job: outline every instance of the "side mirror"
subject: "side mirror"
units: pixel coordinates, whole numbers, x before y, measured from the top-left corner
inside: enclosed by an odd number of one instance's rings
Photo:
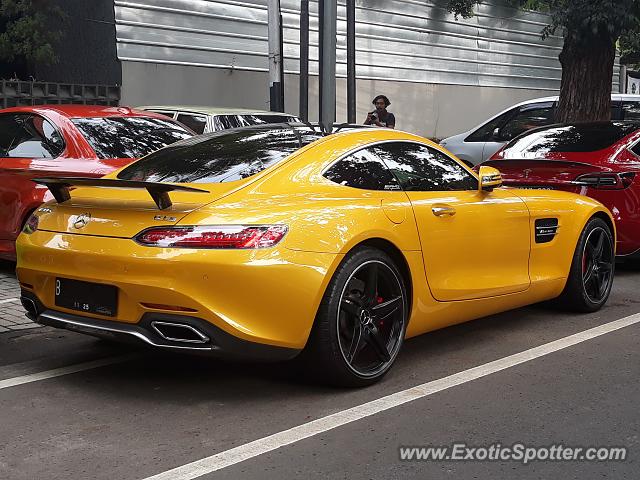
[[[501,173],[495,168],[487,166],[481,166],[478,173],[479,179],[479,191],[484,191],[489,192],[496,188],[501,187],[503,182],[502,180]]]

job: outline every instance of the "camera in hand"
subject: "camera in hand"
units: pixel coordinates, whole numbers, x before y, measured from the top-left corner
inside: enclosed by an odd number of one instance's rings
[[[378,119],[378,114],[375,112],[374,111],[371,115],[371,119],[374,120],[374,121]]]

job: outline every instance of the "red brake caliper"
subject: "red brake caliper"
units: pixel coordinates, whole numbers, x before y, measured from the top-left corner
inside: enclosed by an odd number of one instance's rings
[[[378,296],[376,298],[377,304],[381,304],[384,301],[382,297]],[[379,324],[381,326],[383,326],[384,322],[382,321],[380,321]]]

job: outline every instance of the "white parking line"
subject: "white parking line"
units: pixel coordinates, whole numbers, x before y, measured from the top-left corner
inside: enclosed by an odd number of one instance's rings
[[[20,300],[17,298],[8,298],[10,299],[6,299],[0,300],[0,304],[3,304],[13,302],[17,302]]]
[[[21,376],[0,380],[0,390],[29,383],[70,374],[92,369],[124,362],[140,356],[137,354],[130,354],[121,356],[102,359],[77,364],[69,366]]]
[[[611,332],[640,322],[640,314],[635,314],[564,338],[463,371],[437,380],[426,383],[350,408],[236,447],[158,474],[143,480],[190,480],[217,471],[263,454],[350,423],[433,394],[533,360]]]

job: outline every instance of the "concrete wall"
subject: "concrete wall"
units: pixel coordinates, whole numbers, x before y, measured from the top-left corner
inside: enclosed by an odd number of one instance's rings
[[[430,137],[441,138],[470,129],[488,117],[509,106],[527,99],[551,95],[550,91],[493,87],[435,84],[359,79],[357,84],[358,108],[357,118],[360,123],[373,108],[370,102],[374,96],[381,93],[389,97],[392,103],[388,110],[396,114],[397,128]],[[185,104],[269,109],[268,96],[268,72],[260,72],[177,65],[122,61],[122,105],[167,104]],[[297,75],[287,75],[285,80],[286,98],[286,110],[297,115],[299,92]],[[346,80],[340,77],[337,81],[337,122],[346,121]],[[310,120],[317,121],[318,86],[317,77],[313,75],[310,80],[309,96]]]

